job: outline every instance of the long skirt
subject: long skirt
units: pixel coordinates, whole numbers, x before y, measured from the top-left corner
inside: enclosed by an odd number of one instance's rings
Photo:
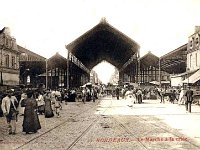
[[[50,100],[46,100],[45,103],[45,118],[50,118],[54,116],[54,115],[51,105],[51,101]]]
[[[41,129],[41,127],[37,113],[35,109],[27,109],[25,108],[24,116],[23,125],[22,124],[23,128],[23,132],[27,132],[25,133],[32,132],[37,132],[38,129]]]

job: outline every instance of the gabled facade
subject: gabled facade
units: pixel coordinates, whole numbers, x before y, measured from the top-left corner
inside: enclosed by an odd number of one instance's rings
[[[159,57],[153,54],[149,51],[147,54],[140,58],[140,73],[139,80],[141,85],[149,85],[149,83],[152,84],[161,82],[161,84],[167,81],[169,81],[169,73],[168,73],[165,71],[159,68]]]

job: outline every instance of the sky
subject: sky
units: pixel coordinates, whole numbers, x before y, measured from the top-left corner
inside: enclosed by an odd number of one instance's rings
[[[0,29],[6,26],[10,28],[11,33],[16,39],[18,44],[26,48],[47,58],[49,58],[57,52],[58,52],[64,56],[68,55],[67,54],[65,46],[98,24],[102,17],[106,18],[107,22],[128,36],[140,45],[141,57],[149,51],[158,56],[161,56],[187,43],[189,36],[194,33],[194,27],[200,24],[200,0],[0,0],[1,7],[0,12]]]

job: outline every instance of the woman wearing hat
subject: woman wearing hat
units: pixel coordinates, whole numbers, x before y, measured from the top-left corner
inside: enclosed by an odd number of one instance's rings
[[[33,92],[31,91],[27,91],[27,98],[24,104],[25,108],[24,115],[23,126],[22,124],[23,128],[23,132],[26,132],[27,134],[31,132],[36,133],[38,129],[41,129],[41,127],[38,116],[37,111],[37,104],[36,99],[32,98]]]

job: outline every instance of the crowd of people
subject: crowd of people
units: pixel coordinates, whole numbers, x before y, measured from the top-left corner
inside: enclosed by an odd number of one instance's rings
[[[80,99],[84,102],[92,100],[94,103],[97,98],[97,91],[93,88],[87,89],[89,88],[83,88],[81,92],[81,95],[78,95],[78,91],[74,89],[70,90],[57,90],[59,89],[40,91],[38,88],[37,90],[23,89],[22,90],[17,92],[13,90],[6,91],[1,97],[1,102],[0,113],[2,113],[2,116],[5,116],[8,127],[8,134],[16,134],[16,126],[18,115],[23,116],[22,132],[24,132],[27,134],[32,133],[36,133],[41,127],[38,115],[44,115],[45,118],[57,117],[61,117],[60,112],[62,110],[63,100],[66,105],[67,105],[67,103],[71,101],[72,102]]]
[[[63,100],[66,106],[68,102],[73,101],[82,101],[84,105],[86,101],[91,101],[95,102],[99,95],[105,93],[97,88],[89,86],[90,87],[81,87],[78,91],[77,89],[67,90],[57,90],[59,89],[42,91],[38,90],[29,90],[31,89],[22,90],[17,93],[11,90],[7,91],[1,98],[1,102],[0,115],[2,111],[4,117],[5,116],[8,126],[8,134],[16,134],[16,124],[18,115],[23,116],[22,131],[27,134],[32,133],[36,133],[41,127],[38,115],[43,115],[47,118],[56,117],[61,117],[60,112],[62,110],[62,106]],[[179,105],[185,104],[187,111],[191,111],[191,104],[193,100],[193,92],[189,86],[188,90],[182,88],[179,90],[172,89],[168,92],[163,88],[155,88],[147,89],[143,88],[126,87],[122,88],[116,87],[112,92],[112,96],[117,98],[118,101],[120,97],[125,100],[131,100],[132,104],[139,104],[143,103],[143,99],[151,99],[151,96],[156,96],[160,99],[160,103],[165,103],[165,97],[166,95],[172,104],[176,99]]]
[[[144,88],[145,89],[140,88],[128,87],[129,86],[121,88],[120,87],[116,87],[115,90],[112,91],[112,96],[114,97],[116,96],[119,101],[119,97],[122,97],[122,99],[132,99],[133,103],[137,103],[141,104],[143,99],[150,99],[152,94],[153,95],[155,96],[155,91],[151,89],[148,89],[148,90]]]
[[[166,100],[172,103],[173,105],[175,102],[175,100],[178,104],[179,105],[185,105],[186,109],[186,112],[191,112],[191,105],[193,101],[194,103],[194,93],[190,86],[189,86],[186,88],[175,88],[165,87],[161,88],[155,87],[148,88],[150,89],[145,88],[137,87],[139,88],[129,87],[128,86],[122,88],[116,87],[114,91],[112,92],[114,96],[116,96],[118,100],[121,95],[122,99],[127,99],[132,101],[132,104],[139,103],[137,104],[141,104],[143,101],[143,99],[156,99],[160,99],[160,103],[165,103]],[[153,98],[152,97],[153,95]]]

